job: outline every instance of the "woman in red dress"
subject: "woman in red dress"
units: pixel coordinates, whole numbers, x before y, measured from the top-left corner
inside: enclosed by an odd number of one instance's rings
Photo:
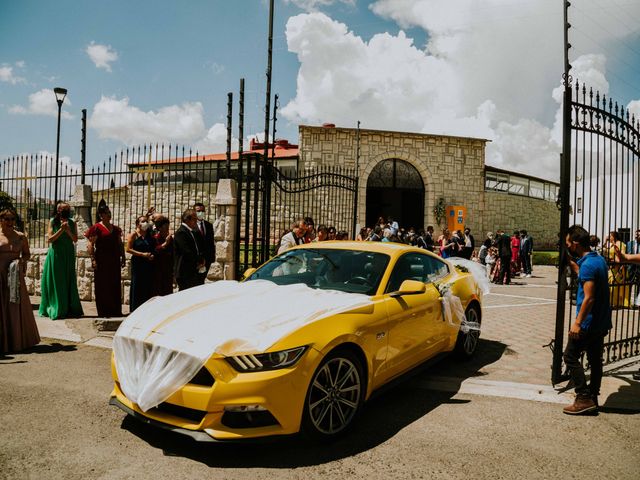
[[[92,259],[92,265],[94,273],[95,298],[98,316],[103,317],[117,317],[122,316],[121,281],[121,269],[125,264],[125,256],[121,229],[111,223],[111,212],[106,204],[102,203],[98,207],[98,215],[100,221],[87,230],[84,235],[89,240],[88,251]]]
[[[511,267],[511,271],[512,277],[519,274],[521,269],[520,245],[521,243],[520,234],[518,230],[515,230],[513,235],[511,238],[511,248],[512,252]]]

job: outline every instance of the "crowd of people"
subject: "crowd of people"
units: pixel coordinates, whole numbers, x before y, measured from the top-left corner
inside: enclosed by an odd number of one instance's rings
[[[215,257],[215,250],[213,226],[206,218],[206,208],[201,202],[182,212],[180,227],[171,235],[169,218],[151,209],[136,219],[134,231],[124,237],[122,229],[112,223],[112,213],[103,200],[98,206],[96,223],[82,234],[86,237],[94,278],[96,309],[99,317],[122,317],[122,269],[126,264],[126,252],[131,256],[130,312],[134,311],[152,296],[171,294],[174,289],[174,280],[180,290],[204,284],[209,268]],[[12,210],[0,211],[0,353],[18,352],[38,344],[40,340],[25,281],[26,266],[31,254],[26,235],[15,228],[16,213]],[[79,295],[76,274],[76,244],[79,235],[77,226],[71,217],[71,207],[67,202],[57,204],[54,216],[49,221],[47,239],[49,246],[41,274],[39,315],[53,320],[79,317],[84,314]]]
[[[395,242],[419,247],[437,254],[444,258],[459,257],[476,261],[486,266],[488,276],[494,283],[509,284],[513,276],[532,277],[532,264],[533,240],[526,230],[515,230],[511,237],[502,230],[498,230],[495,236],[490,231],[477,251],[475,239],[469,227],[452,232],[446,227],[436,239],[433,226],[428,226],[426,230],[416,230],[413,226],[407,229],[403,228],[391,217],[380,217],[374,227],[362,227],[354,240],[363,241]],[[296,245],[327,240],[349,240],[349,234],[345,231],[336,231],[335,227],[322,225],[315,228],[313,219],[308,217],[298,219],[282,237],[276,250],[278,254]]]
[[[152,208],[136,219],[134,230],[125,237],[123,231],[111,222],[112,216],[109,208],[103,201],[98,205],[96,223],[83,234],[88,241],[88,250],[94,274],[96,307],[99,317],[117,317],[122,315],[122,300],[121,277],[127,252],[131,257],[130,312],[134,311],[152,296],[172,294],[175,284],[182,290],[203,284],[215,256],[214,227],[206,218],[206,207],[198,202],[183,212],[180,227],[171,234],[169,218]],[[533,240],[526,230],[515,230],[511,236],[501,230],[488,234],[477,250],[475,240],[469,228],[451,232],[446,227],[436,239],[433,226],[428,226],[426,230],[404,229],[392,218],[380,218],[374,226],[360,229],[355,241],[399,242],[425,249],[446,258],[455,256],[474,260],[486,266],[487,275],[495,283],[508,284],[515,275],[531,277]],[[0,300],[2,311],[0,326],[0,352],[20,351],[39,343],[39,338],[24,279],[26,264],[30,256],[27,237],[15,228],[16,213],[11,210],[5,210],[0,213]],[[76,280],[75,244],[78,239],[77,226],[71,217],[71,206],[63,202],[57,205],[55,215],[50,219],[47,235],[49,246],[41,274],[41,296],[39,315],[53,319],[83,316]],[[609,264],[610,303],[612,307],[629,307],[632,303],[630,278],[640,279],[640,267],[624,264],[640,256],[640,229],[634,239],[626,244],[620,240],[618,232],[612,230],[602,246],[599,238],[591,234],[589,239],[590,251],[605,258]],[[312,217],[298,219],[282,237],[274,253],[281,253],[296,245],[331,240],[350,240],[349,232],[327,225],[316,225]],[[640,294],[634,303],[640,303]]]

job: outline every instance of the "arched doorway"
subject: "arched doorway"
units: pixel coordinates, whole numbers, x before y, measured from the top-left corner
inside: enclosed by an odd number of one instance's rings
[[[424,216],[424,199],[425,193],[424,184],[420,174],[416,168],[404,160],[394,158],[384,160],[376,165],[371,172],[367,181],[366,214],[366,226],[374,226],[380,216],[387,217],[391,216],[404,228],[414,227],[418,229],[423,228]]]

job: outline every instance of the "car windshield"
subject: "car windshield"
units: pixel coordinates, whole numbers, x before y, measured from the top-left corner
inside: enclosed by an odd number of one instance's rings
[[[332,290],[370,295],[375,295],[390,258],[385,254],[355,250],[337,249],[306,248],[288,251],[274,258],[248,277],[248,281],[261,279],[268,280],[280,285],[303,283],[312,288]]]

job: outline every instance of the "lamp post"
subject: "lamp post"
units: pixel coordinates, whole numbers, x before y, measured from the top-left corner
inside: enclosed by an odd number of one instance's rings
[[[59,156],[60,134],[61,113],[62,105],[64,101],[67,94],[67,89],[59,87],[54,88],[54,92],[58,106],[57,136],[56,147],[56,166],[55,175],[54,198],[54,211],[57,207],[58,197],[59,163]]]

